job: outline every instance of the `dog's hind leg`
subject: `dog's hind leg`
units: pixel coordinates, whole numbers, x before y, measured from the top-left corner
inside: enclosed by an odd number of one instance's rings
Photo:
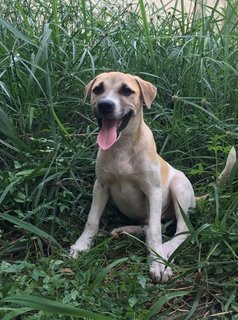
[[[179,171],[174,177],[171,182],[170,187],[171,196],[173,203],[173,207],[177,222],[176,232],[173,238],[167,242],[163,243],[163,248],[166,255],[168,259],[172,254],[188,236],[188,228],[181,212],[187,215],[190,208],[195,208],[196,203],[193,189],[189,181],[183,173]]]
[[[111,232],[111,236],[116,239],[119,239],[121,234],[125,232],[129,234],[137,235],[146,234],[148,227],[147,225],[142,226],[138,225],[133,225],[135,226],[124,226],[117,228],[116,228]]]

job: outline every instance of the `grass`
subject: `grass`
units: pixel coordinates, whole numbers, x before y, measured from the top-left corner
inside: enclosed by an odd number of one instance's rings
[[[228,185],[220,188],[215,182],[231,146],[237,145],[238,79],[237,56],[238,51],[237,0],[228,0],[226,9],[218,9],[218,0],[209,13],[205,4],[200,14],[186,14],[183,6],[169,10],[149,7],[141,0],[133,7],[125,2],[121,5],[110,1],[96,4],[90,1],[30,1],[17,0],[1,3],[0,32],[1,36],[0,51],[0,203],[1,207],[0,220],[0,315],[3,320],[14,319],[125,319],[238,319],[238,303],[237,299],[238,279],[237,267],[238,259],[238,221],[237,164],[233,171]],[[202,201],[190,216],[191,224],[189,240],[176,252],[174,268],[175,277],[170,283],[153,285],[148,275],[147,251],[143,242],[126,236],[120,241],[113,241],[108,235],[111,228],[128,223],[111,202],[107,207],[94,248],[74,261],[67,258],[69,246],[74,242],[83,228],[90,206],[97,148],[95,142],[97,127],[91,115],[89,103],[83,103],[83,92],[85,85],[94,75],[107,70],[118,70],[138,75],[158,86],[158,95],[150,112],[146,111],[146,121],[152,128],[159,151],[165,159],[188,175],[198,195],[210,193],[209,199]],[[164,239],[171,236],[175,225],[168,221],[164,226]]]

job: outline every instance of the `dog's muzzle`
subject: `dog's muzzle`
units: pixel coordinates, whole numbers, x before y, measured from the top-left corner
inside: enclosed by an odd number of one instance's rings
[[[100,114],[106,116],[104,115],[109,115],[114,113],[115,111],[115,107],[116,107],[114,102],[112,100],[104,99],[102,100],[100,100],[97,104],[97,110],[99,114],[100,116]]]
[[[126,128],[133,113],[132,109],[126,112],[127,113],[122,112],[120,114],[116,111],[116,107],[115,103],[111,100],[105,99],[101,99],[103,100],[98,101],[93,110],[93,112],[98,122],[100,131],[97,137],[97,142],[102,149],[105,150],[109,149],[120,137],[121,131]]]

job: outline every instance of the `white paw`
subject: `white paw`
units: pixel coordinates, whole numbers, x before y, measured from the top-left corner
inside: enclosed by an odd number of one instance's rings
[[[161,261],[153,261],[150,268],[150,273],[152,280],[156,283],[163,282],[167,282],[172,277],[173,273],[171,268],[167,266]]]
[[[154,252],[151,257],[153,259],[151,263],[150,269],[150,273],[152,280],[156,283],[163,282],[167,282],[172,277],[173,273],[171,267],[169,267],[166,263],[167,259],[168,260],[171,253],[171,247],[169,243],[166,246],[165,243],[158,246],[156,252],[158,253],[158,257]]]
[[[89,250],[91,247],[91,243],[82,242],[78,242],[78,240],[75,244],[70,247],[70,252],[69,257],[73,258],[77,258],[80,252],[83,252]]]

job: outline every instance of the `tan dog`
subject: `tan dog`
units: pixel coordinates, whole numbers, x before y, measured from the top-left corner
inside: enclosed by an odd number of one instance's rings
[[[149,109],[156,95],[156,88],[150,83],[132,75],[116,72],[100,74],[85,87],[85,99],[91,92],[91,100],[94,114],[98,121],[100,129],[97,140],[100,147],[97,158],[96,171],[97,178],[93,190],[93,199],[87,222],[83,234],[71,248],[70,256],[76,258],[80,252],[89,249],[98,230],[100,218],[110,194],[120,210],[127,216],[141,223],[149,223],[144,226],[125,226],[112,231],[113,237],[118,238],[121,232],[126,231],[130,233],[145,233],[152,260],[150,271],[152,277],[155,282],[168,280],[172,275],[172,270],[164,263],[186,238],[188,229],[181,214],[181,210],[187,215],[189,208],[195,207],[195,200],[193,189],[190,182],[182,172],[177,170],[167,163],[157,154],[154,139],[151,131],[144,122],[142,104],[143,100]],[[175,236],[170,240],[162,244],[161,223],[161,218],[175,216],[177,220],[177,227]],[[228,179],[236,160],[236,150],[232,146],[227,159],[226,166],[218,178],[218,184],[224,184]],[[195,199],[204,199],[207,195]]]
[[[148,226],[143,228],[139,226],[124,227],[116,229],[111,233],[116,237],[124,230],[134,233],[145,231],[147,244],[150,250],[151,260],[150,272],[154,282],[167,281],[172,275],[172,270],[164,264],[163,260],[167,260],[171,255],[186,238],[188,229],[181,213],[181,208],[186,215],[190,207],[195,207],[195,198],[192,186],[184,174],[171,166],[158,155],[152,132],[144,122],[142,105],[143,101],[149,109],[156,96],[157,89],[150,83],[132,75],[116,72],[101,74],[88,83],[85,90],[85,98],[91,93],[91,99],[93,112],[98,121],[100,129],[97,139],[100,148],[98,153],[96,167],[96,180],[93,191],[93,199],[87,222],[83,233],[71,248],[71,257],[77,257],[79,252],[87,250],[91,247],[93,239],[98,230],[100,218],[110,195],[122,213],[140,223],[148,222]],[[170,240],[162,244],[161,219],[167,216],[175,216],[177,220],[177,227],[175,236]]]

